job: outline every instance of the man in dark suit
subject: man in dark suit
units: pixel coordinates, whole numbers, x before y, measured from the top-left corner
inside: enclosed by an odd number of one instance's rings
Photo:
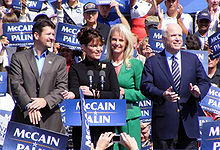
[[[12,93],[16,103],[15,107],[13,111],[11,120],[13,121],[36,126],[46,129],[51,130],[56,132],[65,133],[65,128],[62,122],[59,108],[58,104],[64,99],[60,93],[67,89],[67,77],[66,62],[64,57],[58,56],[53,53],[49,52],[48,48],[52,47],[52,43],[53,43],[55,39],[54,34],[55,36],[55,25],[51,21],[47,20],[42,20],[34,24],[32,32],[34,40],[34,44],[33,48],[23,51],[15,53],[12,57],[11,65],[10,70],[10,76]]]
[[[164,28],[162,40],[165,46],[165,50],[158,54],[147,59],[144,66],[141,83],[141,90],[144,95],[153,101],[152,118],[152,129],[153,145],[154,149],[197,149],[197,138],[199,137],[198,114],[198,103],[207,93],[210,86],[209,80],[200,61],[198,59],[196,55],[186,52],[180,51],[183,42],[182,37],[182,28],[177,24],[169,24]]]

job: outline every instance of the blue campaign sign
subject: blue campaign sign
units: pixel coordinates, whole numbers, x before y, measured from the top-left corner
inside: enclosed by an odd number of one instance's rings
[[[3,96],[5,96],[7,92],[7,72],[0,72],[0,97]]]
[[[190,52],[197,55],[197,56],[201,62],[205,71],[207,74],[208,76],[208,51],[204,51],[194,50],[184,50],[182,51]]]
[[[122,99],[88,99],[84,100],[86,101],[87,116],[90,126],[124,126],[126,123],[126,100]],[[79,99],[68,99],[63,101],[60,105],[60,107],[62,118],[63,121],[66,126],[81,126],[80,110],[80,106]]]
[[[219,56],[220,54],[220,31],[217,32],[208,38],[209,47],[213,50],[213,54],[211,55],[211,59],[213,59]]]
[[[43,1],[35,0],[27,0],[26,3],[26,7],[31,11],[39,12],[40,11],[42,7]],[[21,10],[21,5],[20,0],[13,0],[12,3],[12,8],[15,9]]]
[[[208,122],[203,124],[202,133],[201,150],[219,150],[220,148],[220,121],[215,121],[211,122]]]
[[[200,104],[202,108],[203,109],[210,112],[218,114],[220,114],[220,89],[217,87],[211,86],[207,94],[202,100]]]
[[[144,122],[151,122],[152,108],[152,101],[148,99],[147,99],[143,101],[139,101],[138,104],[141,110],[141,114],[142,114],[140,118],[141,121]]]
[[[68,137],[67,135],[61,134],[54,132],[41,129],[30,125],[22,124],[10,121],[8,125],[6,136],[3,148],[3,150],[38,150],[65,150],[67,145]]]
[[[0,111],[0,145],[3,146],[4,141],[6,134],[8,123],[10,121],[11,115],[11,111],[1,110]]]
[[[149,41],[148,41],[151,48],[154,53],[158,53],[162,51],[165,47],[162,41],[162,30],[154,29],[150,29],[149,32]],[[187,35],[183,34],[183,45],[185,45],[185,40],[186,36]]]
[[[81,47],[79,41],[77,39],[77,34],[80,30],[80,27],[73,25],[59,22],[57,26],[56,38],[56,42],[59,43],[60,43],[61,46],[64,46],[71,49],[76,50],[81,50]]]
[[[200,116],[198,117],[199,121],[200,133],[200,135],[202,135],[202,131],[203,123],[210,122],[214,121],[213,120],[212,117]],[[201,140],[200,138],[199,140]]]
[[[7,37],[9,41],[9,46],[32,46],[33,44],[33,39],[32,30],[34,23],[32,22],[21,22],[19,23],[4,23],[3,26],[3,35]]]

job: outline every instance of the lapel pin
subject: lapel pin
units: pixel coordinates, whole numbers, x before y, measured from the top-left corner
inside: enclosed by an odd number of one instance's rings
[[[52,64],[52,61],[48,61],[49,64]]]

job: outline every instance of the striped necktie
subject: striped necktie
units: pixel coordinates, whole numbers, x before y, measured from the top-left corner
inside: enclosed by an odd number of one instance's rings
[[[179,91],[180,85],[180,79],[181,75],[180,77],[180,71],[177,61],[174,59],[176,59],[174,55],[172,57],[172,75],[175,86],[177,90],[178,91]]]

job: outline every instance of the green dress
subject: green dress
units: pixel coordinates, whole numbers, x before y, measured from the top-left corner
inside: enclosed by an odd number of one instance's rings
[[[125,96],[124,99],[126,99],[127,106],[126,113],[126,126],[118,127],[116,131],[116,133],[120,133],[125,132],[129,134],[130,136],[135,138],[138,144],[140,150],[141,148],[141,132],[140,121],[139,117],[141,116],[141,112],[137,102],[146,99],[144,95],[141,94],[140,87],[141,77],[143,69],[143,65],[142,62],[136,59],[130,59],[131,67],[127,69],[124,63],[118,75],[118,80],[120,87],[124,88],[125,92]],[[125,149],[127,149],[126,148],[116,143],[114,146],[114,150],[118,150],[120,146],[120,150]]]

